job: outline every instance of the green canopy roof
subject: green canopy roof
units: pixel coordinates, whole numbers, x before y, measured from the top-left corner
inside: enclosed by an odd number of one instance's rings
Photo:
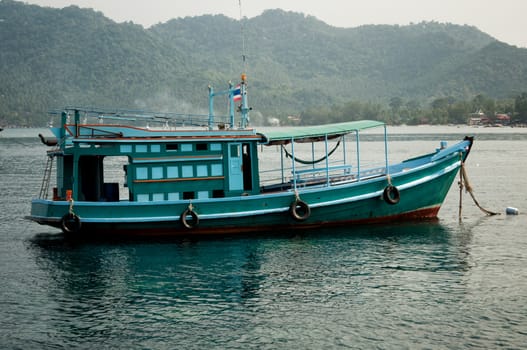
[[[331,124],[313,126],[297,127],[281,127],[258,134],[262,136],[262,142],[269,145],[280,144],[286,144],[294,140],[294,142],[310,142],[321,141],[325,139],[327,134],[328,139],[336,138],[349,133],[380,126],[384,126],[384,123],[379,121],[365,120],[355,121]]]

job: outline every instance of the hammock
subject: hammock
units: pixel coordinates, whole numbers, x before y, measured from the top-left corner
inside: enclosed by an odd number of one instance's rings
[[[297,162],[308,165],[316,164],[322,161],[323,161],[334,153],[340,145],[341,139],[339,139],[339,140],[333,149],[328,153],[324,156],[318,159],[310,161],[300,159],[296,157],[293,157],[291,153],[289,153],[285,147],[283,145],[281,146],[284,151],[286,155],[286,157],[294,159]]]

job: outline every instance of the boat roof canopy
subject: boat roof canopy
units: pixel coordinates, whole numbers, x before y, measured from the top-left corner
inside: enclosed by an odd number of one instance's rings
[[[262,143],[268,145],[287,144],[293,141],[296,142],[313,142],[322,141],[326,138],[331,139],[345,135],[352,132],[357,132],[361,130],[377,127],[386,125],[383,122],[370,120],[362,120],[358,121],[354,121],[313,126],[297,127],[291,127],[279,128],[261,133],[259,133],[262,137]]]

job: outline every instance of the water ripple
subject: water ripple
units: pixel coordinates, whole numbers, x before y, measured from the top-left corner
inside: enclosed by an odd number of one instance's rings
[[[439,222],[399,225],[357,227],[264,238],[238,238],[196,241],[191,240],[96,242],[72,241],[23,220],[31,196],[39,190],[42,159],[38,157],[37,144],[24,139],[25,146],[10,144],[0,148],[0,180],[3,192],[11,201],[0,210],[0,347],[5,348],[36,348],[227,349],[319,349],[323,348],[382,349],[390,348],[461,349],[522,349],[527,342],[527,255],[526,216],[486,218],[475,208],[464,206],[462,224],[457,219],[458,192],[454,188],[441,212]],[[482,201],[504,206],[525,201],[523,178],[509,176],[497,182],[494,174],[520,174],[527,170],[523,163],[525,141],[502,140],[478,142],[470,160],[482,166],[472,168],[473,183],[480,184]],[[399,140],[392,149],[402,156],[417,143]]]

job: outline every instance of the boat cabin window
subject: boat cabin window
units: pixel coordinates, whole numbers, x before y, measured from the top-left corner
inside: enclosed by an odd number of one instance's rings
[[[224,190],[213,190],[212,195],[213,198],[221,198],[225,197],[225,193]]]
[[[166,150],[169,151],[177,151],[179,148],[179,144],[172,144],[168,143],[170,144],[166,144]]]
[[[183,192],[183,199],[186,200],[191,199],[195,199],[195,193],[190,191],[186,191],[188,192]]]
[[[146,153],[148,152],[148,148],[147,145],[135,145],[135,152],[140,153]]]
[[[208,144],[206,143],[197,143],[196,146],[196,151],[207,151],[208,149]]]
[[[230,156],[234,158],[235,157],[239,157],[240,155],[240,145],[238,144],[232,144],[234,145],[230,145],[231,153],[230,151]]]
[[[193,150],[193,144],[181,144],[180,150],[183,152],[192,152]]]

